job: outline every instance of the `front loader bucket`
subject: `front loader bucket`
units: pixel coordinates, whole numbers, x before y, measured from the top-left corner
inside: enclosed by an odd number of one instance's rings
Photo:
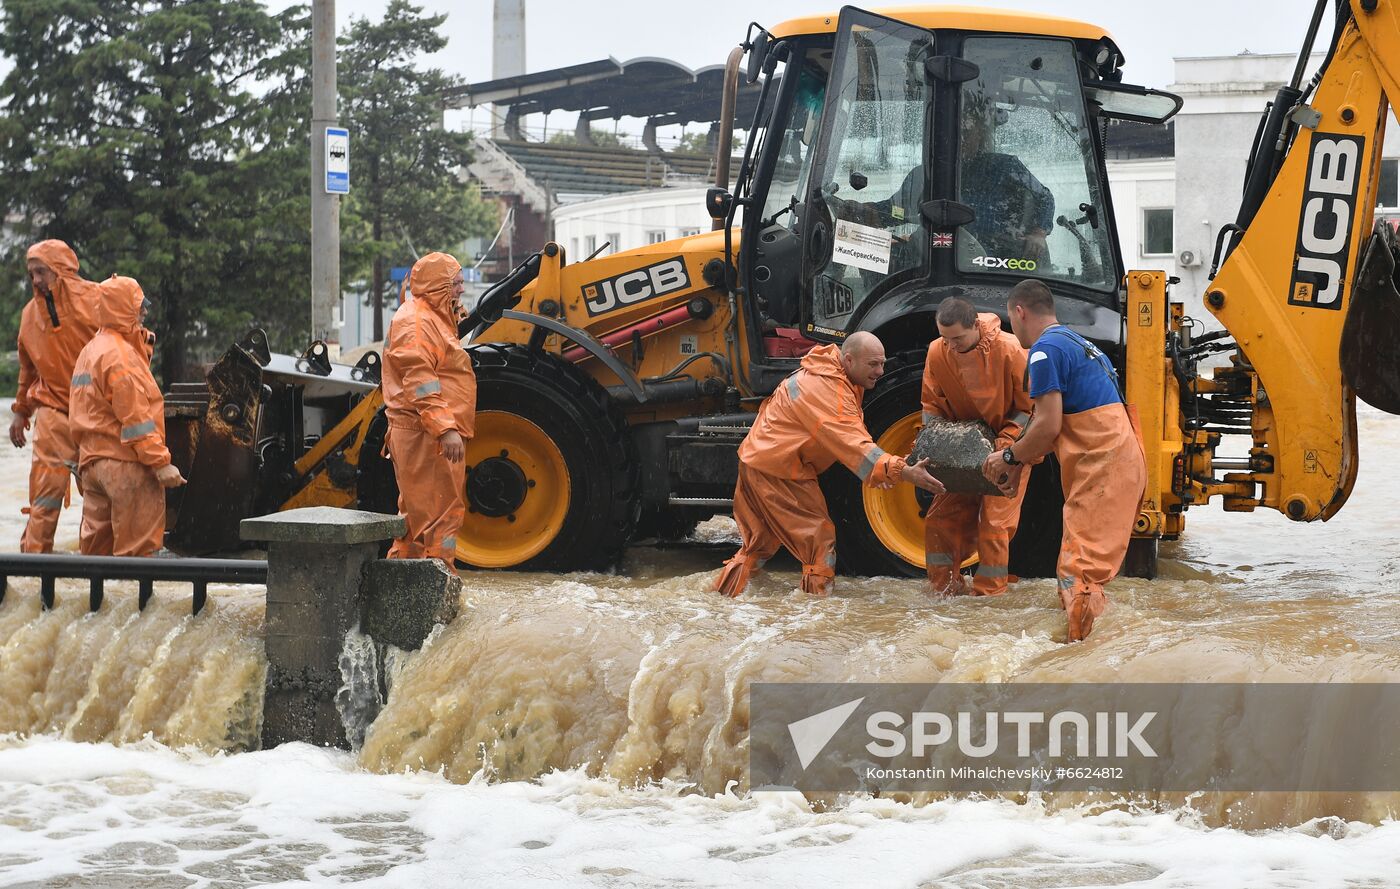
[[[259,329],[229,349],[209,371],[203,397],[208,399],[200,422],[194,424],[185,441],[186,453],[172,452],[176,465],[184,471],[188,484],[174,491],[170,499],[176,515],[165,542],[171,550],[190,556],[240,548],[239,522],[250,514],[258,487],[259,461],[255,449],[263,382],[263,366],[270,360],[265,336]],[[197,405],[199,394],[178,392]]]
[[[1373,234],[1364,247],[1353,290],[1352,301],[1342,330],[1339,359],[1344,378],[1361,400],[1391,414],[1400,414],[1400,358],[1396,357],[1394,347],[1400,340],[1400,294],[1396,281],[1397,255],[1400,251],[1394,230],[1384,221],[1379,221]]]
[[[166,398],[167,437],[174,462],[189,482],[167,494],[167,547],[186,556],[241,549],[240,528],[241,519],[282,509],[324,462],[330,477],[353,490],[361,479],[356,466],[341,466],[343,446],[312,467],[300,470],[297,463],[379,386],[379,355],[369,351],[355,368],[332,363],[325,343],[314,342],[301,357],[270,352],[264,332],[256,329],[230,348],[209,371],[203,383],[175,384]]]

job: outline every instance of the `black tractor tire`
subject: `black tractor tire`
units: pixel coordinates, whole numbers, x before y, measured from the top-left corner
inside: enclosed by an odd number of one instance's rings
[[[924,572],[883,545],[867,518],[859,479],[839,464],[823,474],[821,480],[837,535],[837,571],[848,576],[922,577]],[[1053,577],[1060,544],[1063,500],[1057,465],[1052,455],[1032,470],[1018,531],[1010,546],[1009,571],[1020,577]],[[883,377],[863,401],[867,430],[876,442],[895,423],[921,410],[920,400],[926,350],[908,350],[889,358]]]
[[[688,507],[662,506],[645,506],[641,509],[634,536],[637,541],[652,540],[665,543],[683,541],[693,534],[699,523],[709,518],[714,514],[712,510],[704,510]]]
[[[554,355],[511,344],[478,344],[468,347],[477,379],[477,412],[493,411],[514,414],[535,424],[557,446],[569,474],[569,504],[560,529],[541,552],[518,564],[504,566],[512,569],[561,571],[609,569],[618,562],[637,522],[639,505],[639,466],[624,419],[600,384],[571,364]],[[549,491],[532,488],[526,496],[551,496]]]

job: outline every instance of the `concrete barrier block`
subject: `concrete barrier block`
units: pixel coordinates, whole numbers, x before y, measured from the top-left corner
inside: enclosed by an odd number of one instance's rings
[[[413,560],[380,560],[369,564],[365,585],[365,611],[362,630],[377,642],[391,644],[401,649],[417,650],[436,623],[448,624],[457,617],[460,606],[462,579],[434,559]]]

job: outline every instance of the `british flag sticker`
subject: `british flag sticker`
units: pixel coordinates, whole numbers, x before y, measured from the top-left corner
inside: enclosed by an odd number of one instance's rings
[[[951,248],[953,245],[953,233],[939,232],[933,234],[931,238],[931,246],[934,248]]]

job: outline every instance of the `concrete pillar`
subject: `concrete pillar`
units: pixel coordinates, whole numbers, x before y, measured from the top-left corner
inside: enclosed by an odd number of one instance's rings
[[[347,746],[347,739],[334,701],[341,682],[338,663],[345,635],[360,622],[362,604],[361,590],[369,565],[377,559],[380,543],[405,533],[403,517],[328,507],[311,507],[242,520],[240,529],[243,540],[268,542],[266,648],[269,665],[265,699],[262,741],[265,748],[289,741],[303,741],[324,746]]]

